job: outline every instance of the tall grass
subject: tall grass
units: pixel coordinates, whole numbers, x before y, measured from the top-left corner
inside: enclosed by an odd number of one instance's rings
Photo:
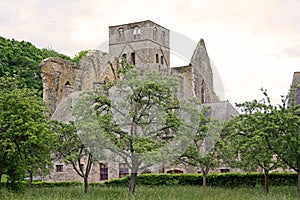
[[[262,188],[238,188],[234,189],[218,188],[212,188],[208,187],[205,191],[199,186],[146,186],[139,186],[134,199],[128,193],[127,188],[121,187],[110,188],[108,187],[90,187],[89,194],[83,194],[83,188],[77,186],[75,187],[65,187],[43,188],[33,188],[32,190],[21,193],[11,193],[4,188],[0,192],[0,199],[23,200],[69,200],[67,199],[78,200],[127,200],[131,199],[140,200],[204,200],[293,200],[297,200],[297,192],[295,187],[288,186],[282,187],[272,187],[268,196],[265,195]]]

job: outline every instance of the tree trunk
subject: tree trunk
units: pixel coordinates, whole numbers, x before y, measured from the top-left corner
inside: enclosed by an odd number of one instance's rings
[[[204,190],[206,189],[206,185],[207,175],[206,173],[203,173],[203,179],[202,186]]]
[[[8,153],[6,151],[2,157],[0,165],[0,188],[2,184],[1,184],[3,172],[3,170],[7,156]]]
[[[265,194],[267,195],[269,191],[269,173],[266,169],[264,172],[264,186]]]
[[[31,170],[29,173],[29,181],[28,188],[31,189],[32,187],[33,176],[33,172]]]
[[[300,169],[298,169],[298,199],[300,199]]]
[[[84,177],[84,192],[85,194],[88,193],[88,185],[89,187],[88,182],[88,177]]]
[[[132,174],[131,172],[129,187],[129,191],[133,196],[135,193],[136,182],[137,176],[137,172],[133,172]]]

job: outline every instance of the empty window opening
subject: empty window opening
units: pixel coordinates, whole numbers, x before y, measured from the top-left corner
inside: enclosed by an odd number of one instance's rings
[[[164,63],[164,58],[165,57],[161,56],[161,62],[162,66]]]
[[[141,32],[140,27],[137,27],[137,26],[133,28],[133,35],[134,39],[140,39],[140,36]]]
[[[169,174],[180,174],[184,172],[182,170],[174,169],[175,170],[170,170],[166,172]]]
[[[226,173],[230,172],[230,168],[222,168],[220,169],[221,173]]]
[[[159,63],[159,56],[160,55],[156,54],[156,63]]]
[[[85,170],[84,169],[84,164],[80,164],[80,166],[79,166],[81,171]]]
[[[135,53],[133,53],[135,52],[131,53],[131,62],[134,66],[135,64]]]
[[[153,31],[153,40],[155,40],[156,42],[157,38],[157,28],[155,27]]]
[[[122,28],[118,29],[118,33],[117,37],[118,41],[122,41],[126,39],[125,38],[124,30],[125,29]]]
[[[205,83],[203,79],[202,82],[200,91],[200,95],[201,103],[205,103],[205,95],[206,97],[205,90]]]
[[[161,40],[162,44],[165,44],[166,40],[165,42],[166,39],[165,38],[165,34],[164,30],[161,34]]]
[[[65,86],[71,86],[70,82],[68,80],[65,84]]]

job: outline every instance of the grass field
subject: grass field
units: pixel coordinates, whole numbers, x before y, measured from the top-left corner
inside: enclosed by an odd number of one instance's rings
[[[128,195],[127,188],[123,188],[119,187],[115,188],[95,187],[90,187],[89,194],[83,194],[83,187],[67,187],[45,188],[35,188],[29,191],[26,191],[22,193],[16,194],[8,192],[5,188],[1,189],[0,194],[0,199],[23,200],[70,200],[68,199],[77,200],[124,200],[128,199],[143,200],[206,200],[297,200],[297,196],[296,187],[271,187],[269,195],[266,196],[262,188],[238,188],[234,189],[216,188],[207,188],[204,192],[201,187],[195,186],[152,186],[138,186],[135,197],[134,199]]]

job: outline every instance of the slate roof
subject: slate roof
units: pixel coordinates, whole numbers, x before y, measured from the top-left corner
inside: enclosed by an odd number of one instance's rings
[[[207,115],[214,119],[218,119],[220,120],[227,121],[231,119],[231,118],[236,116],[240,114],[239,113],[231,103],[227,101],[219,101],[221,102],[210,103],[206,103],[203,105],[211,107],[210,108],[208,111]]]

